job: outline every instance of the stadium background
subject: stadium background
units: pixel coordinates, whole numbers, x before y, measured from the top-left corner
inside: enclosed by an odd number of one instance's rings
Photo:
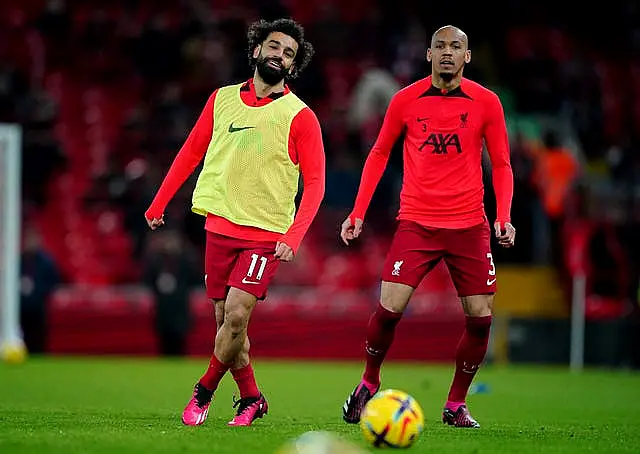
[[[158,354],[209,355],[214,326],[202,286],[203,220],[189,212],[191,183],[187,183],[168,208],[164,230],[149,233],[142,214],[212,89],[250,77],[245,50],[246,25],[257,18],[293,17],[303,24],[318,53],[312,64],[292,88],[317,114],[322,125],[327,157],[327,191],[323,206],[294,263],[281,266],[267,302],[257,307],[250,330],[254,357],[360,358],[366,321],[376,300],[379,271],[393,227],[401,175],[401,153],[395,152],[374,199],[362,240],[348,250],[338,242],[338,226],[352,205],[364,160],[376,135],[389,98],[399,88],[427,74],[424,56],[428,38],[438,26],[452,23],[468,33],[473,57],[464,74],[499,92],[507,115],[515,180],[513,222],[518,230],[517,247],[506,252],[493,245],[500,285],[489,361],[568,363],[570,315],[573,277],[585,273],[587,322],[585,357],[588,363],[619,367],[640,365],[638,266],[640,86],[640,9],[634,0],[607,2],[608,7],[582,11],[579,21],[573,8],[552,2],[457,3],[440,10],[429,2],[354,0],[348,1],[113,1],[15,0],[0,5],[0,122],[17,123],[23,127],[23,237],[21,317],[25,338],[32,353],[153,355]],[[444,269],[438,268],[415,296],[390,355],[394,360],[451,361],[464,319]],[[487,185],[486,206],[491,219],[495,211],[492,188]]]

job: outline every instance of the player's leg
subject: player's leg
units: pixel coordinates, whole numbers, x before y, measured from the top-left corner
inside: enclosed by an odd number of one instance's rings
[[[242,391],[242,386],[252,386],[258,394],[248,397],[243,397],[235,403],[239,406],[244,406],[243,411],[234,418],[229,425],[250,425],[253,420],[266,414],[267,408],[266,400],[257,390],[254,377],[248,361],[248,345],[247,328],[251,314],[257,302],[257,297],[243,290],[231,286],[224,304],[224,314],[216,335],[214,353],[212,360],[212,365],[200,382],[206,381],[208,375],[218,384],[222,375],[234,365],[239,362],[244,364],[240,370],[244,372],[239,385]],[[255,410],[249,416],[247,408],[256,406]],[[234,373],[237,382],[238,376]]]
[[[217,388],[222,378],[230,368],[231,364],[221,360],[214,350],[214,354],[211,356],[208,367],[204,374],[199,381],[200,384],[213,393]],[[225,299],[217,299],[213,298],[211,301],[214,307],[214,311],[216,322],[216,338],[224,322],[225,308]],[[225,287],[225,293],[227,291]]]
[[[490,250],[490,232],[488,226],[484,224],[473,228],[450,233],[447,242],[448,254],[444,257],[462,302],[465,318],[465,329],[456,349],[456,368],[443,414],[443,421],[453,426],[479,428],[479,424],[469,413],[466,403],[467,392],[486,354],[491,329],[493,300],[496,287],[496,277],[495,268]]]
[[[250,342],[248,336],[245,339],[242,349],[236,357],[231,368],[232,375],[238,387],[241,399],[248,398],[256,398],[260,396],[260,392],[256,380],[252,364],[251,363],[249,354],[250,346]]]
[[[363,408],[380,387],[380,370],[387,353],[393,342],[396,328],[404,312],[415,289],[424,277],[440,260],[439,247],[431,242],[429,230],[411,222],[401,221],[399,225],[383,267],[380,302],[369,320],[366,337],[365,348],[366,365],[362,378],[343,406],[343,419],[349,423],[358,423]]]
[[[253,372],[248,361],[248,343],[247,330],[250,316],[258,300],[255,296],[237,288],[232,287],[225,303],[224,321],[216,336],[215,351],[215,356],[218,357],[232,368],[239,360],[247,362],[239,370],[243,372],[239,375],[237,370],[233,374],[239,388],[246,393],[242,386],[250,385],[254,390],[253,395],[239,398],[238,405],[246,404],[247,406],[253,403],[267,405],[260,400],[265,400],[257,389]],[[235,417],[230,425],[250,425],[254,418],[247,418],[246,424],[238,424]]]
[[[465,313],[465,330],[458,344],[456,351],[456,365],[454,375],[443,414],[443,418],[446,423],[459,427],[466,427],[479,428],[479,424],[470,414],[466,402],[466,396],[473,380],[486,354],[489,338],[492,318],[491,311],[494,295],[486,294],[461,297]]]
[[[207,232],[207,238],[205,254],[205,285],[207,296],[214,305],[217,326],[221,326],[224,312],[224,302],[228,290],[227,281],[237,259],[237,251],[229,238]],[[231,365],[221,362],[214,352],[211,357],[206,371],[196,384],[191,398],[183,412],[182,420],[185,425],[201,425],[207,418],[210,404],[214,393],[220,381]]]
[[[243,347],[234,360],[230,370],[239,390],[241,398],[254,397],[258,397],[260,394],[255,378],[249,355],[250,341],[247,335]],[[219,330],[224,320],[224,301],[214,302],[217,330]]]
[[[268,286],[276,271],[279,263],[274,257],[275,244],[268,242],[252,242],[240,254],[229,281],[232,291],[243,292],[252,295],[256,301],[266,298]],[[268,404],[264,396],[259,390],[249,355],[250,343],[245,325],[242,335],[241,346],[234,359],[231,371],[240,391],[240,399],[234,402],[233,406],[237,408],[235,417],[228,424],[234,426],[249,426],[255,420],[267,414]],[[228,315],[228,311],[225,311],[225,326]]]
[[[227,370],[233,365],[237,357],[243,349],[247,335],[247,328],[251,314],[257,302],[257,298],[253,295],[242,290],[231,286],[224,304],[224,318],[222,324],[216,333],[214,351],[214,356],[221,363],[227,366]]]
[[[234,360],[230,368],[231,373],[238,386],[241,398],[254,397],[259,397],[260,393],[258,389],[249,356],[250,344],[248,337],[245,337],[245,341],[242,348]],[[225,305],[225,300],[211,301],[214,308],[217,330],[219,331],[224,321]],[[215,362],[212,368],[210,363],[210,366],[207,372],[213,372],[214,377],[206,378],[206,374],[201,381],[213,380],[216,384],[212,386],[216,387],[220,379],[224,374],[223,369],[216,373]]]
[[[409,285],[394,282],[382,281],[380,302],[371,317],[368,324],[365,345],[366,364],[362,378],[362,382],[373,394],[380,387],[380,370],[385,357],[394,340],[396,328],[407,306],[415,288]]]

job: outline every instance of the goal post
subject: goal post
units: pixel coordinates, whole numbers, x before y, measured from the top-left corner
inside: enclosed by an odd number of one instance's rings
[[[21,207],[22,203],[21,190],[22,129],[19,125],[11,124],[0,124],[0,354],[3,360],[10,362],[21,362],[27,353],[23,340],[20,325],[20,253],[21,231]]]

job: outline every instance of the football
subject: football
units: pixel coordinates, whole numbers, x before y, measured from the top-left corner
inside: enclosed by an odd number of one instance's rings
[[[407,448],[413,445],[419,437],[424,427],[424,419],[423,412],[418,402],[410,395],[402,391],[391,389],[377,392],[366,405],[361,416],[360,425],[365,439],[372,446],[380,448],[388,447],[393,448]]]
[[[24,343],[20,342],[16,343],[6,343],[0,346],[0,359],[6,363],[11,364],[21,364],[27,359],[28,353]]]

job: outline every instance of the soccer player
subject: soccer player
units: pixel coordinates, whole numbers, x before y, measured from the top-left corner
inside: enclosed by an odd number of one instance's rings
[[[214,91],[182,148],[177,155],[145,216],[151,229],[163,225],[164,208],[204,157],[204,164],[193,192],[192,210],[206,217],[205,283],[207,295],[214,305],[217,328],[214,350],[205,373],[195,385],[192,397],[181,416],[185,425],[200,425],[206,420],[213,394],[224,375],[230,370],[239,388],[240,399],[234,402],[237,411],[229,426],[248,426],[268,412],[267,401],[258,388],[249,357],[248,322],[257,301],[265,298],[268,286],[280,262],[291,261],[317,212],[324,194],[325,174],[325,159],[319,123],[315,115],[286,85],[284,81],[297,77],[309,63],[313,54],[313,47],[305,40],[303,28],[292,19],[279,19],[272,22],[260,21],[252,24],[248,30],[249,60],[254,70],[253,78],[243,83],[222,87]],[[304,182],[304,191],[296,214],[295,203],[300,173]]]
[[[366,366],[362,379],[344,405],[343,417],[347,423],[358,423],[364,405],[380,389],[380,368],[394,337],[395,329],[414,291],[425,276],[442,260],[447,265],[466,314],[466,328],[457,348],[455,373],[443,414],[443,422],[458,427],[480,427],[468,412],[465,399],[472,380],[485,356],[491,326],[493,296],[496,290],[496,270],[490,248],[490,230],[484,210],[481,159],[484,139],[492,164],[493,183],[497,202],[497,217],[494,226],[499,245],[513,247],[516,232],[510,221],[510,210],[513,191],[513,177],[510,164],[509,148],[503,109],[497,95],[477,83],[463,77],[463,68],[472,59],[466,34],[454,26],[444,26],[433,34],[426,56],[432,67],[431,75],[399,91],[391,100],[378,137],[366,161],[353,211],[342,225],[341,236],[346,245],[361,234],[366,210],[383,173],[393,144],[404,133],[404,179],[400,196],[399,223],[383,267],[380,303],[369,321],[366,338]]]

